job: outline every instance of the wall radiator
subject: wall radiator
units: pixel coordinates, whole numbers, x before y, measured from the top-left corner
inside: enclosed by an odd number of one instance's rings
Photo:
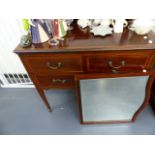
[[[13,53],[13,51],[19,42],[21,37],[24,32],[22,28],[22,21],[17,19],[0,19],[0,86],[4,88],[9,87],[11,88],[16,87],[14,88],[23,87],[27,88],[32,87],[34,87],[32,82],[27,73],[25,69],[17,55]]]

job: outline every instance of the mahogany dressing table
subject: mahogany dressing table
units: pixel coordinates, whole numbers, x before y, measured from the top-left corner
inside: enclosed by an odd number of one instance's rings
[[[42,44],[35,45],[35,43],[28,48],[17,47],[14,52],[18,54],[34,84],[46,107],[51,111],[51,107],[44,93],[44,89],[76,89],[78,97],[78,104],[80,115],[80,119],[82,124],[98,123],[129,122],[134,121],[138,115],[149,103],[151,88],[155,74],[155,34],[149,33],[147,39],[132,32],[127,29],[126,28],[122,34],[114,34],[103,37],[95,37],[86,30],[82,31],[78,28],[75,21],[74,25],[74,29],[66,36],[64,41],[61,42],[59,46],[52,47],[46,42]],[[116,96],[119,95],[119,90],[121,90],[122,96],[127,102],[124,106],[123,102]],[[128,115],[121,113],[127,109],[132,114]],[[101,93],[97,92],[102,88],[106,90]],[[103,102],[98,103],[96,98],[100,99]],[[148,40],[152,40],[152,44],[148,44]],[[128,102],[134,98],[130,106]],[[114,100],[118,100],[116,105]],[[88,103],[93,101],[96,103]],[[99,116],[103,114],[105,116]],[[96,96],[94,96],[96,91]],[[130,94],[131,98],[129,98]]]

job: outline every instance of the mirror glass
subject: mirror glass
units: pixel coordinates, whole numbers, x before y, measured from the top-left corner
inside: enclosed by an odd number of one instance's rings
[[[80,80],[79,82],[80,86],[81,106],[82,108],[83,122],[103,122],[114,121],[131,120],[135,113],[140,107],[143,103],[145,97],[145,93],[146,87],[148,80],[149,76],[137,76],[135,77],[129,77],[111,78],[89,79]]]

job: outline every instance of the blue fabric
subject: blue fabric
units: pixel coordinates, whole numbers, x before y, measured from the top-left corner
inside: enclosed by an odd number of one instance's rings
[[[40,40],[41,37],[39,32],[38,25],[39,25],[43,28],[45,32],[48,36],[49,38],[50,36],[50,31],[49,33],[48,28],[46,24],[41,22],[41,20],[37,19],[33,19],[32,22],[35,26],[31,26],[31,31],[32,39],[32,43],[41,43],[41,38]]]

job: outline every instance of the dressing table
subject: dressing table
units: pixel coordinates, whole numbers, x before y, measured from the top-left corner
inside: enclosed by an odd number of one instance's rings
[[[40,44],[34,44],[27,48],[17,47],[14,52],[19,56],[33,82],[46,107],[51,111],[51,107],[44,93],[44,90],[49,89],[76,89],[81,123],[85,124],[96,123],[130,122],[135,120],[138,115],[149,103],[151,88],[155,74],[155,34],[149,33],[145,39],[141,36],[134,33],[125,28],[123,34],[114,34],[103,37],[94,36],[89,33],[87,29],[83,31],[79,28],[76,23],[73,23],[74,29],[68,33],[64,40],[57,46],[50,46],[47,42]],[[126,101],[130,101],[129,97],[134,98],[131,106],[125,105],[110,105],[110,103],[118,99],[117,103],[124,103],[116,96],[119,95],[118,90],[121,90],[122,98],[124,97]],[[102,105],[95,105],[99,107],[93,112],[94,105],[99,103],[90,103],[90,107],[88,107],[89,102],[93,101],[95,97],[104,101],[103,104],[107,101],[109,102],[105,107]],[[123,114],[121,116],[117,113],[130,109],[132,114],[127,116]],[[112,118],[103,116],[94,118],[97,115],[102,113],[101,109],[105,109],[103,111],[106,115],[113,116]],[[106,90],[102,92],[103,97],[98,91],[100,86]],[[114,99],[114,100],[104,100],[109,95],[109,99]],[[137,92],[142,91],[139,98]],[[117,109],[116,115],[113,106]],[[96,93],[98,96],[91,98]],[[137,107],[133,108],[136,101]],[[125,91],[128,87],[129,89],[125,94]],[[138,84],[141,80],[143,84]],[[152,43],[148,43],[150,39]],[[112,85],[109,89],[108,85]],[[124,115],[124,118],[119,118]],[[108,110],[105,110],[107,106]],[[92,91],[89,92],[90,88]],[[84,103],[88,102],[87,105]]]

